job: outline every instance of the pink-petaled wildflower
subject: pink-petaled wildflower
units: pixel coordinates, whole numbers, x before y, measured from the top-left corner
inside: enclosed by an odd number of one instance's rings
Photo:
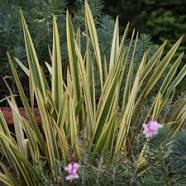
[[[160,124],[156,121],[154,121],[150,119],[150,120],[147,121],[147,123],[143,124],[143,129],[144,127],[143,134],[144,134],[146,138],[152,138],[158,134],[159,130],[162,126],[161,124]]]
[[[66,175],[66,180],[70,180],[71,181],[75,179],[78,179],[79,178],[78,171],[78,170],[80,166],[78,163],[73,160],[71,160],[71,162],[64,168],[68,173],[67,177]]]

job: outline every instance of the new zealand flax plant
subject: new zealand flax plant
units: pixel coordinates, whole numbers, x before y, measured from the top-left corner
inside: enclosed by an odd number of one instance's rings
[[[66,13],[66,33],[68,57],[68,64],[67,71],[63,73],[63,68],[61,59],[59,33],[56,18],[53,16],[53,45],[51,50],[49,50],[51,61],[45,63],[49,73],[49,79],[44,73],[39,62],[35,48],[25,20],[22,12],[20,10],[20,16],[23,30],[28,66],[23,65],[17,58],[12,58],[8,53],[8,58],[11,69],[19,94],[21,101],[28,116],[28,120],[21,116],[13,96],[7,99],[10,106],[13,112],[13,116],[15,129],[15,135],[12,135],[8,128],[2,113],[0,111],[0,148],[1,154],[6,163],[1,162],[1,167],[0,180],[4,185],[25,186],[37,186],[40,180],[34,166],[42,159],[45,159],[49,170],[49,176],[57,183],[58,177],[58,171],[57,166],[59,162],[67,163],[69,157],[73,156],[76,160],[83,161],[86,152],[96,154],[100,154],[105,151],[110,152],[110,161],[116,155],[122,156],[130,158],[131,152],[128,146],[132,144],[134,135],[141,133],[141,126],[149,114],[155,121],[166,105],[171,102],[174,91],[176,87],[184,77],[186,73],[186,64],[179,73],[177,70],[183,57],[183,53],[177,58],[175,58],[175,53],[181,42],[182,38],[177,41],[168,52],[164,52],[166,40],[149,59],[146,50],[136,71],[134,68],[134,57],[138,40],[138,34],[133,30],[131,37],[128,33],[129,25],[127,25],[121,39],[119,33],[119,22],[117,17],[115,24],[109,61],[107,61],[101,51],[95,25],[89,5],[86,1],[84,11],[86,29],[83,33],[79,30],[75,33],[69,12]],[[29,99],[25,94],[13,61],[15,61],[28,76],[30,95]],[[177,116],[168,121],[173,134],[179,129],[186,115],[184,114],[181,119]],[[154,96],[150,104],[150,108],[143,118],[139,121],[141,110],[150,98],[152,91]],[[34,105],[38,106],[41,119],[41,127],[37,123],[32,112]],[[160,88],[157,92],[153,92],[154,88],[161,78],[165,71],[166,72]],[[139,170],[145,171],[143,168],[144,158],[141,163],[137,164]],[[130,37],[130,42],[129,47],[125,47],[124,42]],[[86,39],[86,44],[81,46],[81,38]],[[166,69],[171,62],[172,64],[171,68]],[[81,52],[83,47],[86,52]],[[135,47],[131,46],[135,41]],[[129,59],[129,53],[133,54]],[[124,88],[121,92],[122,85]],[[135,132],[131,129],[135,128]]]

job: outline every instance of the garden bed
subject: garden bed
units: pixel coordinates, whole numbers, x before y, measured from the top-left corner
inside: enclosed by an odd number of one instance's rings
[[[1,111],[3,114],[7,124],[9,125],[13,125],[14,121],[13,123],[12,111],[10,107],[1,107],[1,109],[0,107]],[[39,109],[37,108],[33,108],[32,110],[37,123],[39,123],[40,125],[41,121],[40,115],[39,113]],[[21,115],[26,119],[28,119],[27,113],[26,112],[24,108],[22,107],[20,107],[18,108]]]

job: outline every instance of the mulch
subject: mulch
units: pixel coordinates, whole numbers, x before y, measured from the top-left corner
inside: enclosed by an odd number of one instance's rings
[[[8,125],[12,125],[14,124],[12,115],[12,111],[10,107],[1,107],[0,109],[3,114],[6,121]],[[32,111],[36,120],[37,123],[40,124],[41,124],[41,120],[39,112],[39,109],[37,108],[33,108]],[[19,112],[21,115],[22,116],[26,119],[28,120],[28,117],[26,112],[24,108],[22,107],[17,108],[19,109]]]

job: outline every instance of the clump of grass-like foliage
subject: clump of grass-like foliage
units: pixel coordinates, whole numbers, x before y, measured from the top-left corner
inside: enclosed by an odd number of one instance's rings
[[[75,33],[69,12],[66,13],[66,33],[67,39],[68,65],[66,72],[63,71],[59,34],[56,18],[53,16],[53,47],[49,49],[50,61],[45,63],[50,77],[47,78],[41,66],[27,25],[22,12],[20,13],[28,65],[24,65],[17,57],[13,60],[8,53],[8,58],[12,73],[24,108],[27,113],[28,119],[24,118],[19,112],[13,93],[10,91],[11,95],[7,100],[13,112],[15,135],[11,133],[1,112],[0,113],[0,149],[2,156],[0,179],[2,184],[19,186],[53,185],[69,184],[86,185],[104,185],[105,183],[118,185],[123,184],[145,184],[146,178],[157,177],[152,170],[149,152],[157,160],[154,169],[159,165],[165,169],[163,183],[168,184],[169,173],[166,167],[166,148],[158,147],[149,151],[152,141],[143,137],[141,129],[150,114],[152,120],[161,122],[162,113],[168,104],[172,103],[173,94],[176,87],[184,77],[186,73],[186,64],[179,73],[177,71],[184,53],[175,58],[175,53],[181,42],[182,37],[173,45],[171,49],[164,53],[166,41],[148,58],[148,51],[143,53],[138,66],[134,69],[134,58],[138,41],[138,34],[133,30],[132,36],[128,34],[129,25],[127,25],[122,37],[120,37],[118,17],[116,20],[112,38],[110,55],[109,59],[105,58],[100,49],[99,39],[92,14],[89,5],[85,2],[84,16],[86,30],[82,33],[80,29]],[[177,115],[167,120],[163,128],[167,127],[170,132],[169,143],[175,135],[183,125],[186,117],[185,112],[186,103],[184,100],[176,110]],[[80,178],[73,183],[65,181],[65,166],[72,156],[81,166],[79,172]],[[16,62],[28,77],[29,91],[29,98],[26,96],[15,67],[14,61]],[[40,127],[36,121],[32,111],[33,106],[38,106],[41,119]],[[164,77],[158,91],[152,92],[162,77]],[[129,47],[124,46],[125,41],[129,39]],[[82,45],[81,40],[82,36],[86,42]],[[161,152],[160,156],[156,157],[157,151]],[[172,62],[171,68],[167,67]],[[143,178],[149,172],[149,176]]]

